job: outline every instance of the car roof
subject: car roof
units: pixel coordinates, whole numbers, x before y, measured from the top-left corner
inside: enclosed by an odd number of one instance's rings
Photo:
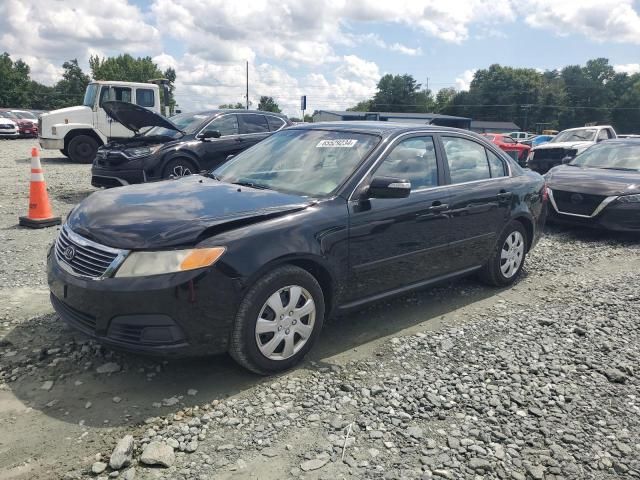
[[[206,110],[190,112],[183,112],[180,114],[203,115],[213,116],[222,113],[244,113],[263,114],[275,116],[280,117],[278,118],[289,119],[285,115],[278,113],[273,112],[256,110],[236,109],[212,109],[210,110]]]
[[[613,128],[609,125],[597,125],[595,126],[590,126],[576,127],[563,130],[560,133],[567,131],[571,131],[587,129],[607,128]]]
[[[288,129],[327,130],[344,131],[357,133],[374,134],[387,136],[388,135],[400,133],[409,133],[413,131],[427,132],[431,131],[436,132],[448,131],[453,133],[458,132],[462,132],[479,136],[473,131],[435,125],[423,125],[412,123],[402,123],[382,121],[337,121],[335,122],[318,122],[293,125]]]

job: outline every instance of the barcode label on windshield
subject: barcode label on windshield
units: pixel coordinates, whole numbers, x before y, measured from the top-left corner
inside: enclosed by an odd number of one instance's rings
[[[336,139],[332,140],[321,140],[316,146],[316,148],[351,148],[355,146],[357,142],[357,139]]]

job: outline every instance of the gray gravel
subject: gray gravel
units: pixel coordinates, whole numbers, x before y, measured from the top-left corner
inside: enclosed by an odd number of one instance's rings
[[[29,300],[1,306],[0,393],[10,391],[44,412],[71,410],[63,397],[82,391],[77,402],[78,415],[99,415],[118,410],[128,419],[140,405],[129,400],[130,390],[117,388],[119,382],[142,382],[151,387],[143,402],[157,414],[110,429],[84,429],[75,453],[65,449],[53,475],[46,471],[15,478],[110,478],[165,479],[256,478],[403,478],[598,479],[640,478],[640,380],[638,376],[640,333],[639,239],[597,232],[552,227],[528,259],[525,274],[514,288],[503,291],[490,289],[470,279],[371,307],[361,315],[400,314],[405,306],[419,309],[435,303],[474,299],[457,307],[438,327],[401,332],[362,354],[318,359],[279,377],[262,380],[252,377],[227,398],[208,394],[205,382],[177,390],[162,374],[172,364],[111,352],[62,328],[48,306],[35,320],[28,315]],[[46,290],[43,258],[55,229],[32,231],[15,228],[28,183],[14,180],[20,174],[28,178],[28,164],[16,158],[23,149],[27,158],[30,141],[0,142],[0,181],[7,182],[0,191],[1,239],[11,254],[0,257],[0,291],[8,300],[19,286],[35,295]],[[56,214],[65,214],[75,201],[90,193],[88,167],[51,159],[43,163]],[[330,321],[329,330],[351,319],[346,317]],[[187,375],[188,364],[174,376]],[[27,319],[30,328],[17,335]],[[80,390],[92,381],[94,391]],[[34,456],[47,455],[44,450],[32,452]],[[244,373],[230,370],[240,380]],[[429,318],[415,318],[415,325]],[[35,331],[33,341],[24,337]]]

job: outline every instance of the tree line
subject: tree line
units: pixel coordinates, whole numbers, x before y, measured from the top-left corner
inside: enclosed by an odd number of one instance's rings
[[[353,111],[427,112],[469,117],[476,120],[503,121],[513,121],[523,129],[536,132],[545,129],[563,129],[580,126],[590,123],[611,124],[621,133],[640,133],[640,73],[630,74],[616,72],[606,57],[588,60],[585,65],[570,65],[558,70],[541,71],[530,68],[516,68],[495,64],[475,72],[468,91],[458,91],[453,88],[440,89],[435,96],[432,91],[424,88],[410,75],[384,75],[377,84],[377,90],[373,97],[347,109]]]
[[[91,80],[114,80],[136,82],[147,82],[152,79],[165,78],[170,81],[169,90],[170,104],[174,106],[173,92],[176,73],[171,67],[162,72],[150,57],[135,58],[128,54],[104,58],[93,56],[88,59],[92,77],[83,72],[76,59],[70,59],[62,64],[62,78],[52,86],[48,86],[31,79],[29,66],[21,59],[13,61],[7,52],[0,56],[0,106],[40,110],[50,110],[82,104],[86,87]]]

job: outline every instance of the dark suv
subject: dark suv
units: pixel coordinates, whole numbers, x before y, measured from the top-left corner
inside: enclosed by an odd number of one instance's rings
[[[274,132],[292,124],[285,116],[269,112],[245,110],[214,110],[192,113],[182,113],[168,119],[139,106],[124,102],[104,102],[103,107],[110,117],[136,133],[132,138],[115,140],[99,148],[92,169],[92,185],[99,187],[112,187],[183,176],[214,168],[226,161],[229,156],[240,152],[266,138]]]

